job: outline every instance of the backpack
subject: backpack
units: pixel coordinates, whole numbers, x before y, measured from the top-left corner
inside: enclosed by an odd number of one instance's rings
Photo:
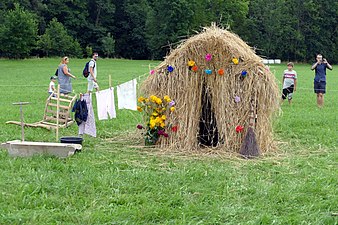
[[[83,75],[86,79],[88,77],[90,73],[89,69],[89,65],[90,61],[93,61],[92,60],[88,61],[85,65],[85,66],[83,70]],[[96,64],[94,61],[94,65],[93,70],[95,68]]]

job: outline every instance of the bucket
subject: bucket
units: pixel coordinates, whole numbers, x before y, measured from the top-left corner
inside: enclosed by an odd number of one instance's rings
[[[66,137],[61,137],[60,140],[61,143],[69,143],[76,144],[80,144],[82,145],[83,138],[82,137],[78,137],[68,136]]]

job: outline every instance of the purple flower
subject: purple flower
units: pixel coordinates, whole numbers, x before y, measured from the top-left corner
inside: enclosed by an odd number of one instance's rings
[[[169,106],[171,107],[175,105],[175,101],[173,99],[170,103],[169,101]]]
[[[166,133],[163,133],[163,136],[167,138],[168,137],[170,136]]]
[[[165,134],[164,130],[158,130],[158,135],[164,135]]]
[[[209,61],[212,59],[212,56],[209,52],[208,54],[206,54],[205,58],[208,62]]]
[[[235,102],[238,103],[241,101],[240,97],[239,96],[235,96]]]
[[[143,129],[143,126],[139,124],[140,125],[137,125],[138,130],[139,129]]]

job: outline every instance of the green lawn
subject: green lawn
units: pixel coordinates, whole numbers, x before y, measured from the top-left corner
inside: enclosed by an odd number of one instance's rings
[[[85,137],[84,150],[80,153],[63,160],[54,157],[36,156],[29,158],[13,158],[8,156],[5,149],[0,150],[0,224],[254,224],[338,224],[338,217],[331,214],[338,213],[338,154],[336,145],[337,141],[338,78],[336,70],[328,72],[328,83],[324,109],[317,109],[315,95],[313,91],[313,72],[309,69],[311,65],[296,65],[299,85],[291,106],[286,101],[274,123],[275,137],[279,144],[279,150],[259,159],[247,161],[243,159],[212,156],[191,156],[179,154],[160,154],[156,151],[134,147],[142,141],[134,132],[136,124],[140,122],[140,116],[137,112],[117,111],[117,119],[97,122],[98,138]],[[11,105],[14,101],[27,101],[32,103],[24,107],[25,122],[35,122],[42,119],[49,78],[55,71],[60,59],[32,59],[19,61],[0,60],[2,71],[0,78],[1,93],[0,98],[0,142],[21,138],[21,131],[19,126],[4,124],[9,120],[20,120],[19,107]],[[98,63],[98,81],[102,89],[108,88],[108,75],[112,74],[113,86],[149,72],[148,64],[157,62],[101,59]],[[86,91],[86,80],[80,75],[86,60],[71,59],[69,66],[78,79],[73,81],[73,88],[77,93]],[[25,128],[25,136],[27,141],[55,141],[55,132],[37,128]],[[77,135],[77,125],[60,130],[60,136]],[[285,65],[270,66],[280,81]]]

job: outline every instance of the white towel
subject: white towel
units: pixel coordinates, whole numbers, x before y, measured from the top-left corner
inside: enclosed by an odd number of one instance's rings
[[[124,109],[137,110],[137,95],[136,91],[137,81],[136,79],[130,81],[117,86],[118,105],[118,109]]]
[[[111,119],[114,118],[116,118],[116,114],[114,98],[114,88],[109,88],[111,89],[101,90],[97,92],[96,93],[97,106],[98,114],[98,118],[99,120],[103,120],[108,119],[108,114]]]
[[[95,137],[96,137],[96,129],[95,118],[93,109],[92,104],[92,98],[91,94],[86,93],[85,95],[84,93],[81,99],[82,100],[86,100],[88,111],[88,117],[86,122],[82,122],[79,126],[79,135],[87,134],[92,136]]]

